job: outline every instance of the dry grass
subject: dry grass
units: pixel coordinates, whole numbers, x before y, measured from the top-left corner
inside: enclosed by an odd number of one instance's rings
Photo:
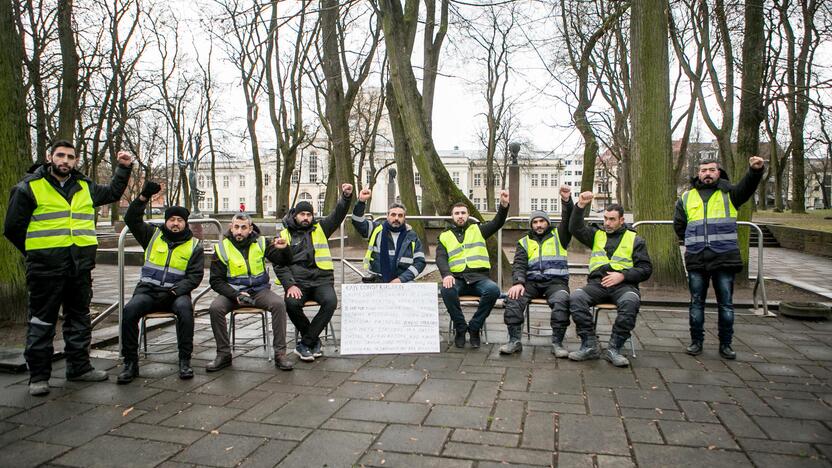
[[[797,214],[789,212],[785,212],[779,213],[771,211],[759,211],[754,213],[753,220],[756,222],[769,222],[797,228],[815,230],[827,232],[832,232],[832,219],[823,219],[826,218],[832,218],[832,210],[810,210],[805,214]]]

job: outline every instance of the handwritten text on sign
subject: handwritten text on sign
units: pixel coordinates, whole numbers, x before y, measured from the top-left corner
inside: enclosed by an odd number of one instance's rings
[[[406,284],[342,284],[342,307],[341,354],[372,354],[440,352],[440,344],[437,293],[437,285],[433,283],[410,283]]]

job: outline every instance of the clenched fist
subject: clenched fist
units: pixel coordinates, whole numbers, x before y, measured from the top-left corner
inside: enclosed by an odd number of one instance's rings
[[[559,192],[562,200],[566,202],[570,199],[571,195],[571,189],[569,186],[565,185],[561,185]]]
[[[370,198],[371,194],[371,190],[367,188],[365,188],[360,191],[358,196],[358,200],[362,202],[365,202]]]
[[[160,192],[161,188],[160,184],[152,181],[147,181],[144,185],[141,192],[140,191],[140,196],[148,200],[152,198],[152,196]]]
[[[749,166],[753,169],[758,170],[764,167],[764,160],[761,158],[757,156],[753,156],[749,158]]]
[[[119,165],[126,167],[130,167],[133,161],[133,156],[129,152],[125,151],[119,151],[117,154],[117,161]]]
[[[595,195],[590,191],[585,191],[587,192],[583,192],[579,195],[579,199],[576,205],[580,208],[583,208],[591,203]]]
[[[344,198],[348,198],[352,196],[353,191],[353,187],[352,184],[346,183],[345,183],[341,185],[342,194]]]
[[[509,206],[510,199],[508,190],[501,190],[500,193],[500,205],[505,208]]]
[[[287,247],[288,246],[288,242],[284,238],[280,237],[276,237],[273,241],[273,246],[278,249],[283,249]]]

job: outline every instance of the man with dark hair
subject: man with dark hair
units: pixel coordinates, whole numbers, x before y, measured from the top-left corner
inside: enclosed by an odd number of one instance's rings
[[[470,337],[470,343],[473,348],[479,348],[481,343],[479,333],[500,294],[500,287],[488,277],[491,267],[485,240],[497,232],[503,225],[507,217],[509,204],[509,192],[504,190],[500,192],[500,204],[496,215],[493,220],[480,224],[470,221],[467,205],[460,203],[453,204],[451,226],[440,234],[436,251],[436,263],[442,277],[441,293],[443,301],[454,324],[455,334],[455,347],[464,348],[466,331]],[[458,296],[466,294],[480,296],[477,310],[470,322],[466,323]]]
[[[170,311],[176,315],[176,333],[178,346],[179,370],[179,379],[191,379],[194,374],[190,364],[193,347],[194,321],[191,293],[201,283],[204,273],[204,254],[201,242],[193,236],[188,224],[189,210],[180,206],[169,207],[164,214],[165,224],[157,226],[143,221],[146,204],[161,190],[161,185],[148,180],[137,198],[130,204],[123,218],[130,231],[145,251],[145,260],[139,281],[129,302],[125,306],[121,317],[123,369],[116,380],[120,384],[127,384],[139,376],[138,351],[138,330],[141,317],[155,311]]]
[[[283,266],[275,266],[276,274],[286,293],[285,301],[288,315],[302,339],[296,344],[295,352],[302,361],[314,361],[316,357],[322,356],[322,348],[319,334],[327,328],[337,306],[337,298],[334,287],[334,265],[327,240],[338,228],[346,216],[352,196],[353,187],[350,183],[341,184],[341,196],[333,212],[326,217],[319,220],[315,219],[312,204],[307,201],[301,201],[282,219],[285,227],[280,233],[280,237],[286,240],[291,250],[292,260],[290,264]],[[304,301],[314,300],[320,304],[320,309],[311,322],[304,313],[303,308]]]
[[[271,241],[260,235],[260,230],[248,214],[241,212],[234,215],[229,225],[229,229],[221,243],[217,245],[210,269],[210,286],[218,295],[209,306],[212,331],[217,345],[216,358],[205,367],[208,372],[214,372],[230,366],[232,362],[231,350],[225,315],[235,309],[247,306],[253,306],[270,312],[272,320],[274,363],[277,368],[286,371],[293,370],[293,364],[286,356],[286,309],[284,299],[270,290],[270,283],[266,259],[276,265],[288,265],[292,259],[286,240],[278,237]]]
[[[65,343],[66,379],[72,381],[102,381],[107,379],[107,372],[93,369],[89,356],[91,338],[90,303],[92,296],[91,270],[95,267],[97,244],[95,217],[95,207],[118,201],[126,188],[132,167],[132,156],[123,150],[118,153],[110,185],[98,185],[76,170],[79,159],[73,144],[65,140],[56,140],[50,147],[46,163],[32,166],[24,177],[11,191],[3,234],[25,257],[27,287],[29,291],[27,340],[24,354],[30,374],[29,393],[36,396],[48,394],[54,350],[53,345],[59,309],[63,309],[63,338]]]
[[[363,218],[367,200],[371,197],[371,189],[365,188],[360,192],[351,217],[353,225],[360,235],[369,242],[364,258],[364,267],[370,274],[370,278],[365,278],[365,282],[398,283],[405,283],[413,281],[424,270],[426,262],[420,239],[406,222],[406,210],[404,206],[398,203],[393,203],[388,209],[386,219],[380,219],[373,222]]]
[[[600,354],[590,308],[602,302],[614,302],[617,307],[617,316],[613,325],[608,347],[602,357],[618,367],[625,367],[629,365],[627,358],[620,353],[620,349],[630,336],[635,325],[640,303],[639,283],[648,279],[652,273],[652,266],[644,239],[626,227],[622,207],[618,205],[610,205],[605,209],[603,230],[584,223],[585,210],[589,207],[594,196],[591,191],[580,193],[576,207],[571,216],[569,227],[571,234],[591,250],[587,285],[574,291],[570,296],[570,311],[581,341],[581,348],[568,354],[569,359],[579,361],[598,358]]]
[[[513,286],[509,289],[504,312],[504,320],[508,328],[509,342],[500,348],[500,354],[511,354],[522,350],[522,324],[525,318],[525,310],[532,299],[539,297],[545,298],[551,310],[550,322],[552,329],[552,352],[556,357],[565,358],[568,354],[563,342],[569,322],[569,271],[566,251],[571,239],[568,224],[573,207],[570,187],[563,185],[560,189],[563,218],[556,228],[552,225],[547,213],[542,211],[533,211],[529,218],[529,230],[526,236],[519,240],[515,252],[513,264]]]
[[[713,283],[718,305],[718,318],[719,354],[726,359],[736,359],[736,354],[731,347],[733,335],[734,311],[732,299],[735,274],[742,270],[742,261],[737,241],[737,209],[752,197],[763,176],[764,160],[753,155],[749,160],[749,170],[737,185],[731,185],[725,172],[716,160],[708,159],[700,161],[697,176],[691,178],[691,188],[682,195],[676,204],[673,222],[676,235],[685,242],[685,260],[691,297],[689,316],[691,343],[686,350],[689,355],[700,355],[703,349],[704,333],[704,309],[709,283]]]

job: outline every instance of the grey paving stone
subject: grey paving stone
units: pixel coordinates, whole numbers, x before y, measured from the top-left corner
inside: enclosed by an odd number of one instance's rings
[[[424,424],[434,426],[461,428],[467,428],[485,430],[487,426],[490,415],[490,410],[486,408],[466,407],[443,405],[436,405],[431,410]]]
[[[776,454],[756,452],[749,452],[748,454],[755,465],[759,468],[780,468],[784,467],[795,468],[828,468],[831,464],[827,461],[816,458],[800,457]]]
[[[697,423],[677,421],[659,421],[658,424],[664,437],[670,445],[679,445],[734,449],[738,448],[732,437],[723,426],[716,424]]]
[[[342,409],[335,414],[335,417],[339,418],[391,423],[412,424],[417,424],[421,422],[427,414],[429,410],[428,405],[412,403],[384,402],[358,400],[351,400]]]
[[[338,430],[350,432],[359,432],[371,434],[379,434],[388,426],[384,423],[365,421],[330,418],[321,427],[324,429]]]
[[[751,365],[760,373],[766,376],[785,376],[804,377],[808,377],[808,373],[797,365],[769,363],[755,363]]]
[[[763,452],[797,456],[802,457],[816,456],[818,453],[809,443],[800,443],[773,441],[768,439],[746,438],[738,438],[737,440],[742,449],[747,452]]]
[[[697,468],[705,466],[717,468],[752,467],[751,463],[744,453],[739,452],[720,450],[709,450],[705,448],[697,448],[639,444],[633,444],[636,461],[638,466],[649,467],[674,467]]]
[[[629,454],[629,449],[621,419],[616,417],[569,415],[559,415],[559,426],[558,449],[564,451],[602,454],[623,455]]]
[[[581,380],[580,372],[577,371],[565,370],[534,369],[532,372],[532,379],[530,387],[530,391],[535,392],[554,393],[581,394],[583,390]]]
[[[241,462],[265,442],[264,438],[224,434],[209,434],[187,448],[175,457],[175,461],[205,465],[233,467]]]
[[[705,385],[728,386],[745,387],[745,383],[732,373],[728,373],[701,371],[666,369],[661,369],[660,372],[667,381],[671,383],[679,383]]]
[[[635,466],[631,458],[627,457],[612,456],[606,455],[597,455],[597,462],[598,468],[630,468]]]
[[[468,406],[485,407],[491,407],[497,398],[500,387],[499,382],[479,381],[480,382],[475,382],[474,387],[469,396],[465,404]]]
[[[526,368],[511,368],[506,371],[503,381],[502,390],[509,390],[525,392],[527,389],[529,381],[529,376],[530,370]]]
[[[450,436],[452,441],[483,445],[516,447],[520,439],[520,435],[467,429],[454,429],[454,433]],[[530,448],[538,448],[536,447],[527,447]]]
[[[391,424],[384,431],[374,444],[372,448],[376,450],[433,455],[439,455],[451,430],[444,428]]]
[[[658,369],[652,368],[640,368],[636,365],[633,370],[640,388],[647,390],[665,390],[665,383],[658,371]]]
[[[361,399],[376,400],[381,400],[389,389],[392,388],[392,384],[351,381],[346,381],[337,388],[329,395],[336,397]]]
[[[726,391],[722,387],[711,385],[700,385],[672,383],[667,386],[669,390],[677,400],[692,400],[714,402],[719,402],[730,403],[732,400]]]
[[[583,372],[584,380],[587,386],[592,387],[619,388],[638,388],[633,372],[629,368],[614,371],[608,370],[588,370]]]
[[[664,409],[672,409],[674,410],[678,408],[672,396],[669,392],[656,390],[657,391],[650,391],[630,389],[616,389],[615,392],[618,402],[622,407],[635,408],[646,408],[653,409],[657,408]]]
[[[490,426],[491,431],[521,433],[523,418],[525,411],[525,404],[521,401],[516,401],[500,400],[497,404]]]
[[[48,427],[53,426],[65,420],[91,410],[94,406],[89,404],[57,400],[59,401],[48,401],[41,405],[25,411],[7,419],[8,422],[15,423]]]
[[[272,414],[290,401],[295,398],[294,394],[276,392],[270,394],[258,403],[250,407],[236,417],[238,420],[254,422],[259,422]]]
[[[288,454],[293,448],[297,446],[297,443],[283,440],[269,440],[248,456],[239,466],[242,468],[271,468]]]
[[[586,394],[590,410],[589,409],[590,414],[604,416],[613,416],[618,415],[618,409],[614,397],[613,389],[607,388],[595,388],[591,387],[586,389]]]
[[[553,414],[549,413],[529,411],[525,419],[523,429],[521,446],[525,448],[531,448],[551,451],[555,449],[555,419]]]
[[[643,408],[621,408],[621,415],[625,418],[637,418],[661,420],[677,420],[681,421],[686,419],[681,411],[671,410],[664,410],[660,408],[651,409]]]
[[[140,439],[103,435],[78,448],[69,452],[57,459],[56,463],[70,466],[111,468],[116,460],[119,467],[135,467],[140,468],[158,465],[181,450],[182,446],[170,443]],[[107,454],[107,457],[102,457],[102,454]]]
[[[557,462],[555,465],[559,468],[585,468],[594,466],[593,456],[589,454],[562,452],[563,451],[555,453]]]
[[[638,442],[660,444],[664,443],[664,440],[658,430],[658,421],[634,418],[628,418],[623,421],[627,430],[628,439],[632,442]]]
[[[35,426],[20,424],[13,424],[14,428],[8,430],[0,434],[0,448],[18,441],[38,432],[43,430],[44,428],[40,426]]]
[[[136,419],[136,422],[151,424],[157,424],[175,415],[180,413],[193,405],[187,402],[177,400],[163,404],[144,410],[147,411]],[[137,408],[140,405],[136,405]]]
[[[269,374],[253,372],[234,371],[225,373],[199,387],[194,391],[214,395],[240,396],[273,377]]]
[[[69,446],[79,446],[117,427],[130,421],[142,413],[142,409],[130,411],[117,407],[99,406],[85,413],[50,427],[30,437],[31,440]]]
[[[280,409],[271,415],[261,421],[272,424],[293,425],[314,428],[319,426],[343,406],[349,400],[342,398],[334,398],[325,396],[309,395],[301,395],[285,405]]]
[[[115,435],[140,439],[146,439],[164,442],[168,442],[185,445],[188,445],[205,436],[207,432],[187,429],[166,427],[162,426],[129,422],[113,430],[110,434]]]
[[[463,360],[462,358],[453,358],[446,355],[442,356],[423,356],[418,358],[414,364],[415,368],[429,371],[448,370],[457,370],[460,366]]]
[[[378,368],[368,368],[366,367],[361,369],[353,375],[351,379],[361,381],[416,385],[422,382],[426,376],[426,372],[420,370],[412,369]]]
[[[832,408],[825,404],[819,400],[772,399],[768,404],[781,416],[790,418],[805,419],[813,419],[827,421],[832,421]]]
[[[360,461],[360,465],[371,467],[387,468],[392,467],[409,467],[432,468],[473,468],[474,461],[427,456],[415,454],[404,454],[392,452],[387,452],[379,450],[370,450]]]
[[[724,426],[737,437],[747,437],[766,438],[765,433],[759,428],[755,422],[745,414],[741,407],[734,405],[714,403],[712,406]]]
[[[500,392],[500,399],[508,400],[533,401],[574,404],[580,405],[584,404],[584,399],[582,395],[567,394],[549,393],[531,392],[509,391],[504,390]]]
[[[720,423],[716,416],[706,402],[702,401],[679,401],[678,403],[687,417],[687,419],[693,422]]]
[[[181,392],[190,392],[220,376],[217,374],[211,374],[207,375],[196,371],[193,378],[188,380],[179,379],[177,371],[177,373],[158,380],[151,381],[147,386],[160,389]],[[132,385],[128,386],[120,386],[123,387],[132,387]]]
[[[474,382],[463,380],[457,380],[439,379],[430,377],[420,385],[418,389],[411,398],[410,402],[417,403],[450,404],[463,404],[474,386]]]
[[[34,442],[22,440],[8,446],[0,450],[0,466],[13,467],[32,467],[39,466],[70,449],[70,447],[39,442]]]
[[[528,401],[527,406],[529,411],[551,412],[555,413],[574,414],[587,414],[586,406],[582,404],[555,403],[536,401]]]
[[[350,467],[361,457],[373,441],[374,436],[367,434],[362,434],[336,431],[318,430],[313,433],[291,452],[278,466],[283,467],[313,466],[342,467]]]
[[[161,391],[154,388],[132,385],[118,385],[114,383],[103,382],[69,393],[65,398],[75,401],[93,404],[112,405],[117,405],[125,407],[132,406],[141,401],[151,397]]]
[[[306,437],[311,431],[311,429],[282,425],[267,424],[241,421],[231,419],[216,430],[222,434],[231,434],[274,439],[281,439],[293,441],[299,441]]]
[[[762,417],[758,416],[752,418],[772,439],[784,441],[818,443],[828,443],[832,438],[832,432],[828,428],[818,421],[770,417]]]
[[[479,460],[488,460],[512,464],[518,464],[539,465],[548,466],[552,464],[552,452],[537,450],[491,446],[485,446],[450,442],[446,445],[443,455],[452,457]]]
[[[162,422],[163,425],[174,427],[179,427],[207,431],[213,430],[236,415],[240,413],[240,410],[221,407],[216,407],[201,405],[193,405],[176,415]]]
[[[732,388],[734,387],[726,389],[731,396],[743,409],[748,415],[769,416],[776,416],[776,413],[761,399],[757,395],[753,390],[746,388]]]

